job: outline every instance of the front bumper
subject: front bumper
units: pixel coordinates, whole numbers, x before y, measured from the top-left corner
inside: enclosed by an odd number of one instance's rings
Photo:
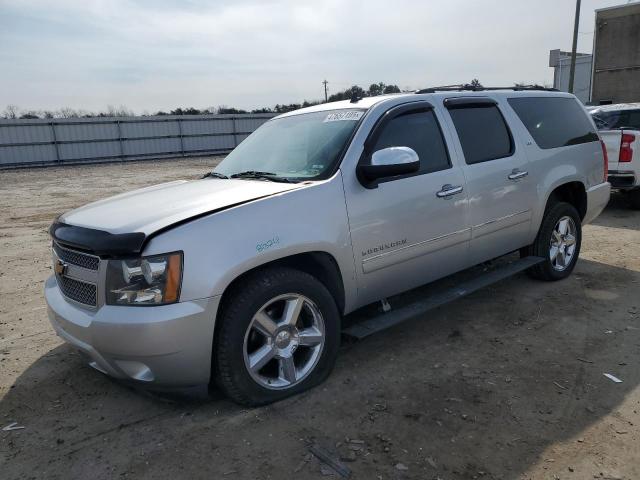
[[[162,306],[134,307],[104,305],[95,311],[77,306],[66,300],[59,288],[54,275],[45,282],[45,294],[50,322],[58,335],[86,355],[91,366],[100,371],[115,378],[160,387],[177,388],[202,386],[209,384],[214,326],[220,296]]]
[[[587,210],[582,223],[585,224],[589,223],[595,219],[602,212],[609,202],[611,190],[611,186],[609,182],[604,182],[588,189],[586,193],[587,195]]]

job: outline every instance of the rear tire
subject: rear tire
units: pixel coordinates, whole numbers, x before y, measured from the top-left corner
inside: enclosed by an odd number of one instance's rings
[[[542,257],[546,260],[527,271],[530,276],[537,279],[547,281],[556,281],[568,277],[572,272],[577,262],[580,250],[582,236],[580,215],[570,203],[560,202],[550,206],[546,211],[537,236],[535,242],[527,248],[523,249],[522,254]]]
[[[215,337],[213,357],[215,380],[224,393],[237,403],[248,406],[258,406],[274,402],[314,387],[326,379],[333,367],[338,353],[340,338],[340,316],[333,297],[321,282],[309,274],[290,268],[274,267],[251,274],[241,282],[226,296],[221,309],[217,333]]]
[[[636,188],[632,190],[631,190],[626,193],[626,197],[629,204],[631,208],[636,210],[640,210],[640,188]]]

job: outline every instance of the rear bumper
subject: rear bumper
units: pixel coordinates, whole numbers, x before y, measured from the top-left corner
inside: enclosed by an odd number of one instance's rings
[[[607,182],[589,188],[586,193],[587,195],[587,210],[583,220],[583,224],[589,223],[599,216],[608,203],[610,198],[611,184]]]
[[[71,304],[63,296],[53,275],[45,282],[45,294],[50,322],[58,335],[86,355],[91,366],[108,375],[118,379],[132,381],[141,385],[172,388],[194,387],[208,384],[210,379],[211,357],[215,317],[220,296],[163,306],[149,307],[104,306],[94,311]]]
[[[609,170],[608,173],[608,180],[612,187],[613,188],[622,190],[635,188],[637,185],[637,179],[635,174],[633,171]]]

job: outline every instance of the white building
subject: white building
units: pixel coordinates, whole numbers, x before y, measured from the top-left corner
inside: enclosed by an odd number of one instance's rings
[[[574,81],[574,94],[585,104],[590,101],[592,62],[593,56],[590,54],[576,53],[576,65]],[[571,59],[571,52],[561,51],[560,49],[550,50],[549,62],[549,66],[554,68],[554,82],[553,87],[561,91],[568,91]]]

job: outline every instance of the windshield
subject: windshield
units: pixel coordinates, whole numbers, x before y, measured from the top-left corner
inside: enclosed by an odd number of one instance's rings
[[[245,172],[263,172],[275,177],[304,180],[328,178],[363,114],[364,110],[333,110],[296,115],[272,120],[262,125],[229,154],[213,171],[228,177]]]

